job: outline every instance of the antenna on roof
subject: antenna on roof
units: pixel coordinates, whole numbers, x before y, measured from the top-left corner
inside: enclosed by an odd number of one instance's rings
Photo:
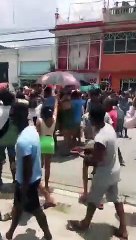
[[[57,26],[57,24],[59,17],[59,8],[56,8],[55,17],[55,23]]]
[[[106,6],[106,0],[103,0],[103,7],[105,10]]]

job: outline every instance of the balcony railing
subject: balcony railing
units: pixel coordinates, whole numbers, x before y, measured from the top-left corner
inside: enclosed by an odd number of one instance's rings
[[[113,15],[122,15],[127,14],[125,15],[130,14],[131,14],[135,13],[136,15],[136,6],[123,6],[121,7],[116,7],[109,9],[110,14]]]
[[[115,7],[108,9],[110,8],[107,8],[103,9],[103,17],[105,22],[116,22],[121,21],[132,20],[136,20],[136,7],[135,5],[133,6],[127,6]]]

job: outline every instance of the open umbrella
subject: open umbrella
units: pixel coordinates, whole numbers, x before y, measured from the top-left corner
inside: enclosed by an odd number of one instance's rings
[[[8,88],[8,83],[0,83],[0,90],[4,90]]]
[[[59,85],[63,87],[70,85],[80,86],[80,84],[73,75],[67,72],[64,72],[58,71],[56,72],[52,72],[45,75],[44,75],[38,79],[37,84],[48,85]]]

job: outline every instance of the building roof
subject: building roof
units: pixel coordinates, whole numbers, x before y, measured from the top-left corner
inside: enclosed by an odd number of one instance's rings
[[[0,50],[7,49],[9,49],[9,47],[6,47],[2,45],[0,45]]]
[[[60,31],[62,30],[77,29],[82,28],[99,27],[104,26],[104,22],[102,21],[97,21],[93,22],[87,21],[89,22],[83,22],[73,23],[69,23],[57,25],[56,26],[54,29],[50,29],[50,32]]]

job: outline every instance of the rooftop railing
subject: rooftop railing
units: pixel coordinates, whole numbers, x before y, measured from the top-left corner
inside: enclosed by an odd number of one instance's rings
[[[130,14],[131,14],[135,13],[136,15],[136,6],[121,6],[123,7],[118,7],[110,8],[109,11],[111,15],[122,15],[127,14],[125,15]]]

